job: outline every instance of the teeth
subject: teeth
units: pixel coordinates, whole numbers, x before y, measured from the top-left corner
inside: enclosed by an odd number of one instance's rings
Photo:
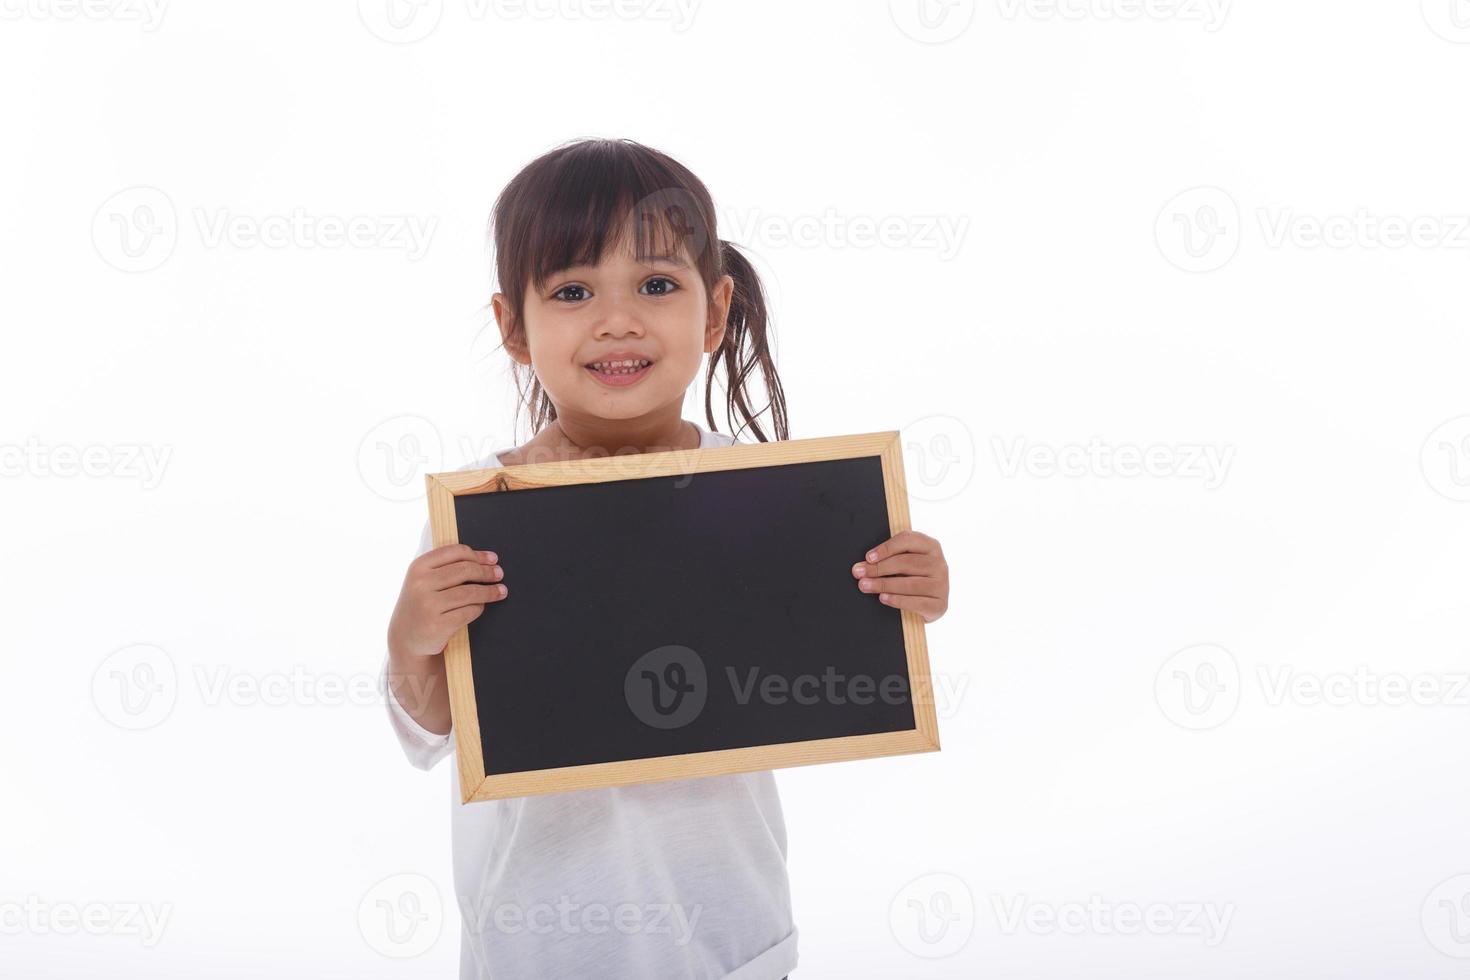
[[[627,374],[634,373],[638,370],[651,364],[649,359],[624,359],[615,361],[593,362],[590,366],[600,372],[614,374]]]

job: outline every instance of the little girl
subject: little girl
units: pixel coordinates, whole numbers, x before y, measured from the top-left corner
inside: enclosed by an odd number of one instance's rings
[[[728,445],[737,440],[716,432],[710,397],[717,364],[725,367],[728,421],[736,411],[760,442],[768,441],[747,401],[746,378],[758,366],[769,397],[775,439],[788,439],[784,397],[769,349],[763,289],[749,262],[730,244],[717,238],[713,206],[703,182],[672,158],[630,140],[587,140],[563,145],[529,164],[505,187],[493,210],[498,282],[492,308],[524,402],[522,370],[529,369],[533,437],[524,446],[502,449],[468,468]],[[719,978],[779,980],[798,964],[786,867],[787,835],[773,774],[764,771],[461,804],[450,781],[455,888],[462,918],[461,978]],[[390,622],[385,670],[390,719],[411,764],[427,771],[453,750],[443,652],[451,635],[507,596],[510,575],[494,554],[456,545],[431,550],[427,523]],[[937,542],[916,532],[902,532],[860,557],[851,570],[857,587],[896,609],[913,609],[931,622],[947,609],[948,571]],[[711,430],[680,418],[683,403],[707,353],[705,414]],[[618,575],[617,555],[608,555],[608,575]]]

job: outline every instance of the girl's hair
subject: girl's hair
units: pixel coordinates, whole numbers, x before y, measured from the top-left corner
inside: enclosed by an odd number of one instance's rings
[[[533,160],[510,181],[495,202],[491,221],[498,279],[511,317],[508,340],[525,344],[524,302],[528,283],[540,291],[554,273],[573,266],[599,263],[606,248],[620,243],[632,222],[636,256],[673,255],[686,248],[709,294],[722,275],[731,275],[734,286],[721,348],[711,354],[706,379],[705,410],[708,427],[717,432],[711,400],[717,364],[725,367],[726,416],[732,428],[737,411],[759,442],[769,441],[756,418],[769,409],[776,440],[789,439],[784,395],[770,350],[769,319],[763,287],[752,265],[732,243],[717,238],[714,208],[707,188],[691,171],[665,154],[628,139],[591,139],[568,142]],[[512,362],[520,407],[529,406],[533,435],[556,418],[556,410],[532,370],[525,379],[522,364]],[[752,412],[745,385],[757,366],[769,398],[766,408]]]

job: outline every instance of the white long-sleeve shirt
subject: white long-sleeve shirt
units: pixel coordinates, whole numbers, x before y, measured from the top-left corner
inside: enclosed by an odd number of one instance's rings
[[[460,804],[458,778],[451,780],[451,827],[455,888],[462,919],[460,980],[518,980],[522,978],[576,978],[781,980],[797,965],[797,931],[793,922],[786,864],[786,830],[773,772],[763,771]],[[382,676],[391,724],[411,764],[426,771],[454,752],[453,732],[437,735],[417,724],[390,692],[386,658]],[[700,428],[700,448],[731,444],[735,439]],[[498,467],[498,452],[465,468]],[[430,530],[426,522],[418,554],[430,551]]]

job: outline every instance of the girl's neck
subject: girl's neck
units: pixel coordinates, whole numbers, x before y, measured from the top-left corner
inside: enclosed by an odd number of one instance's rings
[[[660,419],[611,420],[597,419],[585,421],[560,417],[549,425],[531,444],[537,443],[543,435],[548,441],[537,449],[548,449],[560,459],[572,459],[699,448],[701,439],[697,427],[676,414]]]

